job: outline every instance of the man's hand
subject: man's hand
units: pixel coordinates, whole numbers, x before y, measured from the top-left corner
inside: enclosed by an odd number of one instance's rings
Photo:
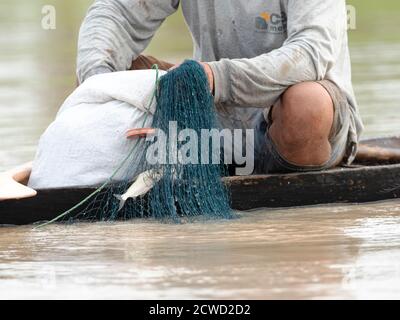
[[[203,62],[199,62],[200,66],[201,64],[206,74],[208,81],[210,90],[213,95],[214,93],[214,76],[211,68],[208,64]],[[172,70],[180,66],[182,64],[178,64],[169,69],[170,70]]]
[[[134,129],[131,129],[126,132],[126,137],[129,139],[140,138],[144,138],[148,136],[153,135],[155,134],[156,130],[152,128],[138,128]]]
[[[200,63],[203,67],[207,76],[210,88],[211,93],[214,94],[214,75],[212,70],[210,66],[206,63],[200,62]]]
[[[164,70],[166,71],[175,66],[174,65],[174,64],[161,60],[158,59],[152,56],[146,55],[139,55],[132,63],[132,64],[129,70],[138,70],[151,69],[154,64],[157,64],[160,70]]]

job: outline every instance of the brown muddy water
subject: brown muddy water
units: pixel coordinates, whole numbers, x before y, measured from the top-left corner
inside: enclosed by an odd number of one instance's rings
[[[269,298],[312,299],[343,298],[347,299],[376,298],[400,298],[400,201],[360,205],[335,205],[279,210],[260,210],[242,214],[240,219],[229,221],[205,222],[177,225],[137,220],[124,223],[102,223],[67,225],[54,225],[35,231],[31,226],[0,228],[0,298],[145,298]],[[58,106],[74,86],[74,61],[76,32],[88,2],[71,1],[73,6],[64,1],[53,1],[60,9],[56,31],[45,31],[40,28],[40,15],[41,1],[6,1],[0,3],[0,138],[0,171],[32,159],[39,136],[55,115]],[[366,127],[365,136],[387,135],[399,133],[400,115],[400,43],[369,42],[352,43],[354,83]],[[162,57],[177,60],[185,56],[184,52],[166,50]],[[153,51],[164,46],[161,42]],[[176,28],[173,22],[168,28]]]

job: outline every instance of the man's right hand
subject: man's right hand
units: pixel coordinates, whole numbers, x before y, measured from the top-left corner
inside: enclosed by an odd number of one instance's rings
[[[134,61],[133,60],[130,70],[140,70],[151,69],[154,64],[157,64],[160,70],[164,70],[166,71],[175,66],[173,64],[165,61],[159,60],[151,56],[141,55]]]

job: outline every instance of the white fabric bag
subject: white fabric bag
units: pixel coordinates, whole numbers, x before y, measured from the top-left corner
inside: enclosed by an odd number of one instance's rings
[[[38,189],[85,186],[95,186],[101,184],[109,178],[135,144],[135,140],[128,140],[125,135],[127,130],[133,128],[150,127],[155,109],[156,100],[149,106],[155,89],[156,71],[152,70],[141,70],[110,73],[93,76],[86,81],[69,96],[60,109],[55,120],[47,129],[40,139],[30,179],[28,185],[33,188]],[[143,150],[143,138],[137,145],[134,156],[138,158]],[[126,179],[125,173],[115,176],[115,180]],[[160,76],[166,73],[160,70]]]

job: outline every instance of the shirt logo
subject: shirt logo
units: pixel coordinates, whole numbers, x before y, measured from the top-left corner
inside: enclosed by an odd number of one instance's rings
[[[266,12],[262,12],[260,15],[255,18],[255,26],[258,31],[260,31],[277,34],[282,34],[286,32],[287,28],[287,16],[285,12],[281,12],[280,14]]]

